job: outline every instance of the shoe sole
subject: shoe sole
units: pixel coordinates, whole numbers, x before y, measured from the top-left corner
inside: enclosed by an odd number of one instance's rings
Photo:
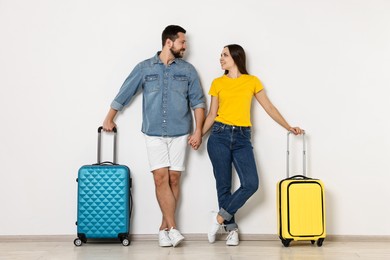
[[[208,235],[208,239],[209,243],[214,243],[216,239],[215,235],[212,240],[210,237],[210,235]]]
[[[170,243],[163,244],[159,243],[159,246],[162,247],[172,247],[172,244]]]
[[[175,247],[179,245],[184,239],[184,237],[179,239],[174,243],[172,243],[172,246]]]
[[[226,245],[231,246],[238,246],[239,244],[239,242],[235,243],[226,243]]]

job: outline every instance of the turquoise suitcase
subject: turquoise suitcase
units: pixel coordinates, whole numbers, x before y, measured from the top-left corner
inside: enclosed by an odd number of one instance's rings
[[[95,239],[99,240],[106,239],[116,239],[126,246],[130,245],[129,234],[132,203],[131,198],[131,182],[130,171],[128,167],[124,165],[120,165],[116,163],[116,127],[114,130],[114,155],[113,162],[100,162],[101,132],[103,127],[99,127],[98,132],[98,161],[96,164],[83,166],[79,169],[77,181],[78,185],[77,210],[77,237],[74,241],[75,246],[80,246],[85,243],[90,239]]]

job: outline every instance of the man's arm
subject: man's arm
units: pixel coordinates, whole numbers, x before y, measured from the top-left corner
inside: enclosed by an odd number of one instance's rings
[[[118,111],[112,108],[111,107],[103,123],[103,130],[106,131],[110,132],[114,130],[112,129],[117,126],[116,125],[114,121],[116,115]]]
[[[193,134],[189,136],[188,141],[189,139],[188,144],[190,144],[194,150],[197,150],[200,146],[202,142],[202,130],[205,118],[205,109],[203,108],[197,108],[194,110],[194,114],[196,126],[195,130]]]

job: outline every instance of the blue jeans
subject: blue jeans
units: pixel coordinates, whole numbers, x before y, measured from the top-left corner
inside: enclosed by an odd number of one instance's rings
[[[251,142],[251,131],[250,127],[240,127],[227,125],[219,122],[215,122],[212,128],[210,136],[208,140],[207,147],[208,153],[213,166],[213,170],[216,181],[216,186],[220,211],[217,213],[225,219],[226,230],[230,231],[238,227],[235,222],[234,215],[257,190],[259,185],[259,180]],[[236,191],[232,193],[232,165],[234,165],[240,181],[240,186]]]

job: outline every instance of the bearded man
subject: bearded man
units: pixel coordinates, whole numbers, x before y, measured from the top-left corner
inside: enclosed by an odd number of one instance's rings
[[[198,74],[193,66],[182,59],[186,48],[186,30],[177,25],[168,25],[162,33],[162,49],[153,57],[139,63],[133,70],[124,82],[117,95],[112,102],[108,113],[103,123],[103,130],[112,132],[116,125],[114,120],[118,112],[123,110],[129,104],[136,93],[142,90],[143,94],[143,112],[142,131],[145,137],[150,169],[153,175],[157,199],[162,215],[162,220],[158,233],[159,245],[163,247],[177,246],[184,238],[177,228],[175,215],[179,197],[181,172],[185,170],[186,153],[188,149],[188,144],[196,151],[202,143],[202,131],[205,115],[205,101]],[[195,125],[194,129],[191,108],[194,112]]]

